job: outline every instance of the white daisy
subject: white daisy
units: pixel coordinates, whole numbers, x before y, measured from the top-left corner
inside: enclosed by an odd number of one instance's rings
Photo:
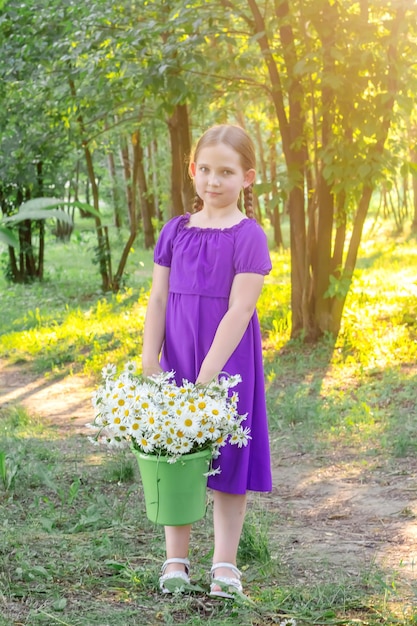
[[[130,361],[125,364],[123,372],[126,373],[130,374],[134,374],[137,370],[137,365],[135,361]]]
[[[112,378],[115,376],[116,372],[116,366],[113,364],[107,364],[107,365],[103,367],[101,372],[103,379],[107,379]]]

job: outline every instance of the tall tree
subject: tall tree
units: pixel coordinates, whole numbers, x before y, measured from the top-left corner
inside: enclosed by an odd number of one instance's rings
[[[341,323],[343,308],[355,267],[364,224],[373,191],[381,175],[385,146],[398,98],[409,64],[405,54],[408,30],[416,24],[416,7],[404,2],[380,2],[358,3],[317,0],[306,2],[275,0],[272,7],[253,0],[239,3],[221,0],[227,13],[244,22],[257,42],[268,71],[273,101],[290,183],[289,208],[291,237],[292,335],[314,340],[327,332],[337,336]]]

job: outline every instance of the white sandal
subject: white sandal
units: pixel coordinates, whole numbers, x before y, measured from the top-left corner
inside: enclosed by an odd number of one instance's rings
[[[242,585],[240,579],[241,573],[234,564],[226,562],[219,562],[212,565],[210,572],[212,580],[210,588],[210,596],[229,598],[234,598],[234,594],[238,593],[242,593]],[[227,568],[231,570],[236,577],[215,576],[215,570],[219,568]],[[219,590],[213,589],[220,586]]]
[[[172,593],[175,591],[179,590],[186,584],[190,584],[189,572],[190,564],[189,559],[185,558],[181,558],[171,558],[166,560],[163,564],[159,581],[160,588],[163,593]],[[185,571],[182,570],[172,571],[166,574],[165,573],[166,567],[173,563],[183,564],[185,567]],[[171,585],[168,587],[165,586],[165,582],[172,579],[178,579],[178,585],[174,587]]]

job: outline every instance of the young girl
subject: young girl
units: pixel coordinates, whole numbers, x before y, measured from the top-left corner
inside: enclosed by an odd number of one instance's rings
[[[253,218],[252,187],[255,177],[255,153],[252,141],[242,128],[231,125],[219,125],[211,128],[201,137],[191,158],[190,171],[196,190],[193,212],[172,218],[163,228],[155,248],[153,281],[145,322],[142,360],[143,374],[147,376],[174,369],[178,385],[184,379],[203,384],[209,382],[221,372],[241,375],[242,381],[236,388],[239,394],[238,413],[248,415],[244,425],[250,428],[251,439],[246,447],[226,445],[214,465],[221,468],[221,472],[209,478],[208,485],[213,491],[214,550],[211,572],[211,595],[229,597],[235,590],[242,591],[240,573],[236,566],[237,553],[246,509],[247,490],[266,492],[272,489],[260,328],[255,307],[271,265],[265,233]],[[165,527],[166,558],[160,579],[161,592],[169,593],[165,583],[168,579],[178,579],[178,587],[189,582],[189,563],[188,556],[191,526]],[[242,191],[246,216],[239,210]]]

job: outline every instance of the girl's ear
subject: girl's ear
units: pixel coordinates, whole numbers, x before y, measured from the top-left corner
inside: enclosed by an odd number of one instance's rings
[[[245,188],[254,183],[256,175],[256,173],[254,169],[249,169],[245,174],[243,186]]]
[[[191,162],[189,166],[189,170],[192,177],[194,177],[196,172],[196,166],[195,162]]]

